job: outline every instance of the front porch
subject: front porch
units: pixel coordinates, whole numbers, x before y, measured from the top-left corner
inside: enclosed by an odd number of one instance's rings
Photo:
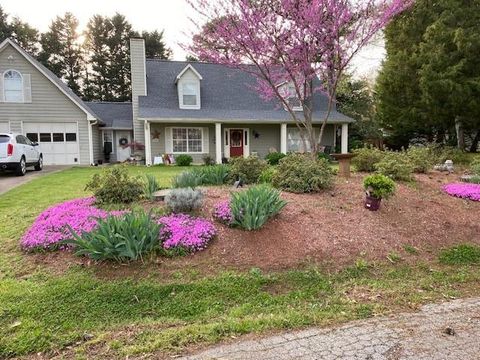
[[[286,123],[276,124],[240,123],[182,123],[178,122],[172,123],[155,122],[145,121],[145,134],[151,134],[145,138],[145,149],[146,165],[155,164],[154,159],[166,154],[180,155],[185,154],[191,155],[195,163],[203,163],[205,157],[209,157],[219,164],[232,157],[256,155],[262,159],[270,152],[275,151],[286,153],[292,151],[305,151],[295,125]],[[328,124],[325,130],[321,145],[334,152],[339,138],[342,153],[348,153],[348,123],[342,124]],[[314,127],[319,132],[320,124]]]

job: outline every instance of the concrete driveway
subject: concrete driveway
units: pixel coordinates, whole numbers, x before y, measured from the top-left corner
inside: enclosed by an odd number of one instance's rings
[[[0,172],[0,195],[18,186],[26,183],[34,179],[45,175],[63,170],[71,167],[72,166],[56,165],[51,165],[49,166],[44,166],[43,171],[34,171],[33,168],[28,168],[27,174],[23,177],[17,176],[12,172]]]

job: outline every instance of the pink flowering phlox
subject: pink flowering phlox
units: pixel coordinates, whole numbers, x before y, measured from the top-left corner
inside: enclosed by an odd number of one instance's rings
[[[475,201],[480,201],[480,184],[458,183],[451,183],[453,184],[448,184],[443,187],[444,191],[449,195],[461,198],[468,199]]]
[[[161,217],[157,222],[163,226],[160,231],[160,239],[165,249],[181,248],[191,252],[193,252],[205,249],[208,243],[216,234],[216,230],[212,223],[207,220],[183,214],[172,214],[172,215]]]
[[[230,201],[229,200],[225,200],[215,205],[214,209],[213,214],[214,219],[222,223],[230,226],[232,224],[233,220],[233,216],[230,205]]]
[[[110,215],[119,216],[126,212],[120,211],[113,211],[109,212],[98,208],[92,205],[96,202],[94,197],[90,197],[71,200],[51,207],[42,212],[21,239],[21,245],[23,249],[30,250],[38,248],[45,249],[50,249],[54,247],[61,241],[71,238],[70,232],[67,226],[68,224],[76,233],[89,232],[96,228],[98,218],[105,218]]]

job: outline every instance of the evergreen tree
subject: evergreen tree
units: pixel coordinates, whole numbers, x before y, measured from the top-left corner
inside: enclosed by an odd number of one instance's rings
[[[3,9],[0,4],[0,41],[2,41],[11,35],[11,30],[10,26],[8,22],[8,15]]]
[[[166,46],[163,38],[164,34],[164,30],[160,32],[156,30],[152,32],[144,31],[142,32],[142,36],[145,41],[145,45],[146,57],[149,58],[166,59],[170,59],[172,55],[172,50]]]
[[[82,71],[84,63],[81,45],[79,42],[78,25],[78,21],[74,15],[68,12],[62,17],[58,16],[52,23],[48,32],[42,34],[41,39],[42,50],[39,56],[40,61],[59,77],[65,80],[68,85],[75,93],[80,94]]]

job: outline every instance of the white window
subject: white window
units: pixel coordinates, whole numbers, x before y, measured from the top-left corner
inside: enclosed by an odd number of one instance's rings
[[[288,128],[287,131],[287,151],[290,152],[309,152],[311,149],[310,141],[306,138],[306,147],[305,149],[304,143],[300,135],[300,130],[297,128]],[[305,137],[306,135],[307,137],[306,131],[303,131]]]
[[[9,70],[4,73],[4,96],[5,102],[24,102],[23,91],[23,80],[21,74],[17,71],[13,70]]]
[[[104,131],[103,134],[104,142],[112,142],[113,140],[113,133],[110,131]]]
[[[181,108],[188,109],[200,109],[200,89],[199,82],[191,81],[182,81],[180,84],[181,88],[180,95],[180,104]]]
[[[295,111],[303,111],[302,103],[301,102],[297,95],[298,95],[295,88],[294,84],[290,83],[288,84],[283,85],[283,96],[289,104],[290,107]],[[287,110],[286,106],[285,105],[285,110]]]
[[[202,128],[172,128],[172,137],[173,153],[203,153],[203,143]]]

